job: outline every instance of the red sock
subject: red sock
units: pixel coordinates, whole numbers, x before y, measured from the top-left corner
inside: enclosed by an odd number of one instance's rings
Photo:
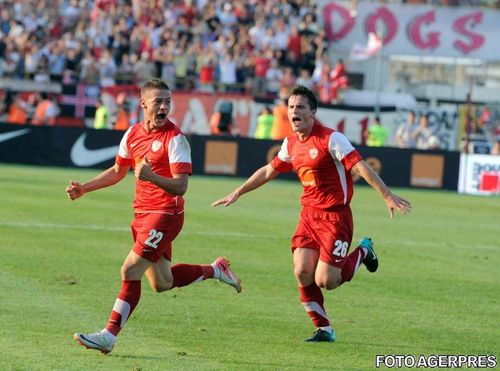
[[[201,281],[210,278],[214,278],[214,268],[210,265],[197,265],[181,264],[177,264],[172,266],[173,282],[173,287],[179,287],[186,286],[192,283]]]
[[[300,299],[307,313],[311,319],[315,327],[325,327],[330,325],[329,319],[323,307],[324,299],[321,289],[314,283],[306,287],[299,287]]]
[[[111,313],[109,321],[106,327],[107,330],[114,335],[117,336],[125,324],[127,320],[132,313],[139,301],[141,293],[141,281],[129,281],[123,280],[121,290],[116,300],[115,304]]]
[[[341,273],[342,278],[341,283],[342,284],[347,281],[350,281],[365,257],[365,253],[362,247],[358,246],[355,250],[350,253],[347,258]]]

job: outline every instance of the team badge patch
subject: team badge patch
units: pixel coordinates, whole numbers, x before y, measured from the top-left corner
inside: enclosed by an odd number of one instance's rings
[[[157,152],[162,146],[162,143],[159,141],[155,141],[157,140],[153,141],[151,147],[153,152]]]
[[[312,159],[316,159],[318,155],[318,149],[316,148],[311,148],[313,149],[309,149],[309,155]]]

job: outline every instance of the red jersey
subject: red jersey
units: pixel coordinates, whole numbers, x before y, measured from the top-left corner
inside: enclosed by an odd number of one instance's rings
[[[134,169],[136,164],[142,162],[146,155],[151,165],[152,171],[161,176],[168,178],[173,178],[173,174],[192,173],[192,167],[190,149],[187,139],[171,121],[167,121],[161,128],[149,132],[144,129],[142,122],[129,128],[125,133],[121,141],[118,153],[116,157],[116,164],[123,166],[130,166]],[[170,194],[152,183],[136,179],[136,190],[133,205],[135,212],[150,212],[171,213],[183,211],[184,199],[180,196]]]
[[[278,154],[271,163],[272,167],[279,172],[286,172],[295,170],[303,186],[303,191],[300,204],[322,209],[330,209],[340,206],[349,204],[353,194],[353,188],[351,172],[352,167],[363,158],[343,134],[314,122],[311,134],[304,141],[300,141],[296,134],[290,136],[285,139]]]

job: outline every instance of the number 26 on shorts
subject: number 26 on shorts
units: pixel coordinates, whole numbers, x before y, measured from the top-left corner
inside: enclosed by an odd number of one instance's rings
[[[347,251],[349,246],[348,242],[343,241],[339,240],[336,240],[334,244],[335,245],[335,249],[334,249],[332,254],[335,256],[343,257],[343,258],[347,255]]]

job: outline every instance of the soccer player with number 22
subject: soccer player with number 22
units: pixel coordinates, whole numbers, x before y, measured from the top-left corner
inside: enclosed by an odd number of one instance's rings
[[[160,292],[184,286],[210,278],[214,278],[233,287],[237,292],[241,292],[240,281],[230,268],[228,259],[220,257],[211,264],[201,265],[176,264],[171,266],[172,252],[172,242],[182,229],[184,218],[184,200],[182,196],[187,190],[188,178],[192,171],[190,148],[186,138],[167,117],[170,111],[172,100],[171,92],[167,84],[156,78],[146,82],[141,90],[140,105],[144,112],[144,120],[126,131],[121,141],[115,164],[90,181],[83,183],[71,181],[66,190],[69,199],[75,200],[87,193],[116,184],[124,178],[132,166],[136,180],[135,198],[133,202],[134,218],[131,226],[134,244],[121,268],[122,286],[112,310],[108,324],[102,331],[94,333],[77,333],[73,336],[80,344],[88,348],[108,353],[114,348],[116,338],[139,301],[141,292],[141,278],[145,273],[154,291]]]

